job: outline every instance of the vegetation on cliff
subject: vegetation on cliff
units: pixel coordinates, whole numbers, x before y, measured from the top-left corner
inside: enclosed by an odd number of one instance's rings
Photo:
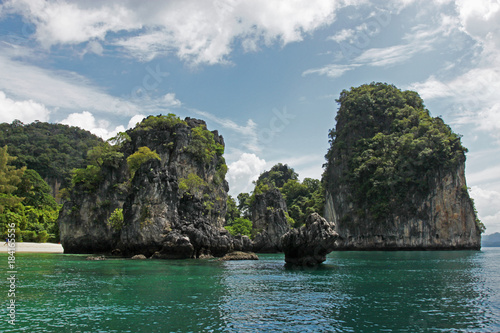
[[[278,163],[268,171],[263,172],[255,182],[255,188],[251,195],[246,193],[242,193],[237,196],[239,203],[238,208],[244,212],[248,212],[250,207],[255,199],[255,195],[262,194],[273,189],[278,189],[285,200],[288,211],[287,217],[291,226],[295,227],[299,227],[305,223],[306,217],[315,212],[323,212],[324,208],[324,189],[320,181],[312,178],[305,178],[301,183],[298,179],[298,175],[292,168],[285,164]]]

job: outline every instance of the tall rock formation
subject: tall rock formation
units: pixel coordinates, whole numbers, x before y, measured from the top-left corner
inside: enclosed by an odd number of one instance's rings
[[[194,258],[204,256],[222,256],[234,248],[233,239],[223,227],[228,187],[225,177],[227,169],[223,156],[224,144],[223,138],[215,131],[209,132],[202,120],[187,118],[183,121],[173,115],[149,117],[122,136],[121,145],[112,161],[92,168],[95,177],[77,182],[71,192],[70,200],[65,203],[60,214],[61,241],[66,253],[84,253],[107,252],[117,249],[124,254],[143,254],[149,256],[155,253],[157,257],[170,258]],[[123,215],[111,223],[110,217],[121,210]],[[235,245],[240,250],[249,250],[241,246],[241,241]],[[133,157],[141,162],[133,167]]]
[[[340,106],[336,119],[336,128],[330,132],[331,146],[327,155],[327,167],[323,179],[326,189],[325,219],[335,222],[340,239],[337,243],[339,249],[480,249],[482,225],[477,218],[473,203],[468,194],[464,172],[466,149],[461,145],[459,136],[453,133],[440,117],[432,118],[417,93],[409,91],[401,91],[393,86],[377,82],[342,92],[338,101]]]
[[[288,222],[286,204],[280,191],[276,188],[266,190],[262,193],[255,194],[255,198],[251,206],[252,221],[253,223],[252,232],[254,237],[253,252],[279,252],[282,250],[281,237],[290,230],[290,226]]]

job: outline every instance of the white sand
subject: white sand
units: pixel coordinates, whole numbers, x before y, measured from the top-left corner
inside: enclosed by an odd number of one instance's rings
[[[49,243],[43,243],[21,242],[16,242],[16,252],[40,253],[64,253],[63,248],[61,244]],[[4,241],[0,243],[0,253],[4,253],[8,251],[9,247],[5,243]]]

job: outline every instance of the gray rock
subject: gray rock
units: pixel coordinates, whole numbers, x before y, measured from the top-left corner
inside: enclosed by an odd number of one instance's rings
[[[131,257],[131,259],[136,260],[142,260],[147,259],[147,257],[141,254],[137,254],[139,255],[133,255],[135,256]]]
[[[259,259],[257,255],[255,253],[251,252],[234,251],[229,253],[228,253],[218,260],[224,261],[237,260],[257,260]]]
[[[278,189],[271,189],[263,193],[255,195],[255,199],[251,207],[253,227],[252,233],[255,235],[253,243],[253,251],[259,253],[282,252],[281,237],[291,229],[286,216],[287,210],[285,201]]]
[[[306,220],[306,224],[300,228],[291,230],[283,236],[281,240],[286,263],[295,265],[306,266],[314,266],[326,261],[326,255],[335,249],[335,242],[339,235],[335,231],[335,227],[334,223],[328,222],[317,213],[312,213]]]
[[[100,261],[105,260],[107,259],[103,256],[90,256],[86,258],[86,260],[95,261]]]

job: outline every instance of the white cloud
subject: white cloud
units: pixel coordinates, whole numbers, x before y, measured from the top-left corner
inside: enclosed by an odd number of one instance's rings
[[[72,126],[76,126],[85,129],[98,136],[106,140],[116,135],[120,132],[124,132],[126,130],[124,126],[120,125],[111,130],[110,123],[106,120],[96,120],[93,114],[87,111],[84,111],[80,113],[73,113],[67,116],[64,120],[60,121],[60,123]]]
[[[474,198],[475,204],[478,211],[478,215],[481,220],[485,225],[487,229],[486,233],[489,234],[496,232],[500,232],[500,208],[498,204],[500,201],[500,192],[492,190],[488,190],[481,188],[477,186],[472,186],[470,192],[472,198]]]
[[[336,9],[348,5],[353,1],[307,0],[283,1],[279,0],[232,1],[228,0],[207,1],[203,0],[180,1],[130,2],[117,1],[95,2],[75,2],[32,0],[12,1],[4,3],[9,12],[19,13],[36,26],[35,38],[47,49],[55,45],[75,45],[97,40],[122,47],[126,52],[141,60],[148,61],[159,55],[174,53],[181,59],[194,64],[204,63],[211,64],[227,62],[232,49],[239,44],[247,51],[257,50],[260,45],[268,45],[277,42],[283,45],[301,40],[307,34],[334,21]]]
[[[344,73],[354,69],[357,67],[361,66],[360,64],[344,65],[331,64],[321,68],[311,69],[305,71],[301,74],[304,76],[311,74],[325,75],[331,78],[336,78],[342,76]]]
[[[88,53],[92,53],[101,56],[103,55],[104,49],[102,45],[98,41],[94,40],[88,43],[82,54],[82,56]]]
[[[167,94],[163,96],[164,107],[177,107],[181,106],[182,103],[177,99],[175,97],[175,93],[167,93]]]
[[[367,50],[355,59],[355,62],[362,63],[372,66],[386,66],[404,62],[414,57],[415,54],[433,49],[428,41],[415,41],[410,43],[383,48],[372,48]]]
[[[435,76],[430,76],[427,80],[413,84],[409,88],[419,92],[424,99],[439,98],[446,98],[451,102],[453,111],[455,110],[453,122],[460,124],[474,124],[477,129],[485,131],[495,138],[500,139],[500,97],[497,93],[500,89],[500,3],[483,0],[458,0],[455,5],[459,15],[459,23],[449,20],[451,27],[454,23],[464,32],[474,39],[479,50],[474,57],[475,63],[473,67],[450,79],[440,79]]]
[[[336,42],[339,43],[349,40],[350,40],[355,36],[356,32],[356,30],[352,29],[342,29],[342,30],[338,32],[334,35],[327,38],[327,40],[331,40]]]
[[[456,3],[462,25],[464,31],[477,40],[481,41],[488,48],[500,48],[500,5],[497,1],[481,0],[458,0]]]
[[[137,113],[138,106],[129,102],[107,94],[104,90],[94,86],[89,80],[84,77],[73,72],[65,71],[53,71],[27,64],[23,61],[13,60],[10,58],[12,50],[8,47],[0,47],[0,89],[16,99],[32,100],[49,108],[59,108],[73,110],[90,110],[111,113],[132,115]]]
[[[426,81],[412,84],[409,88],[418,92],[424,99],[439,98],[447,98],[453,105],[451,109],[454,110],[453,115],[453,123],[462,124],[470,124],[475,125],[477,129],[481,130],[500,140],[500,95],[496,92],[500,91],[500,64],[489,63],[489,66],[481,65],[466,72],[450,80],[440,80],[434,76],[430,76]]]
[[[474,172],[467,175],[467,179],[469,183],[474,184],[481,184],[500,180],[500,165],[494,165],[489,167],[485,166],[479,171]]]
[[[43,121],[41,122],[48,121],[50,112],[43,104],[37,103],[32,100],[16,101],[7,97],[3,91],[0,91],[0,122],[11,122],[16,119],[26,123],[30,123],[36,120]]]
[[[63,44],[77,44],[96,39],[104,40],[108,32],[117,32],[121,30],[137,29],[141,27],[139,23],[135,21],[133,12],[126,7],[108,3],[100,3],[100,6],[92,7],[88,4],[82,3],[72,3],[61,1],[53,2],[49,2],[42,0],[34,0],[24,1],[7,1],[4,6],[6,8],[21,14],[36,26],[35,36],[42,46],[49,48],[54,45]]]
[[[266,165],[266,161],[254,154],[244,153],[240,155],[238,160],[229,164],[228,169],[227,178],[230,188],[230,192],[233,196],[237,196],[237,194],[244,192],[249,192],[253,190],[253,186],[252,181],[257,180],[258,176],[265,170]]]
[[[218,117],[208,112],[192,109],[192,111],[201,116],[205,119],[212,121],[222,126],[223,128],[231,130],[234,135],[238,135],[240,141],[245,149],[255,153],[260,152],[261,148],[259,146],[258,142],[257,125],[252,119],[248,119],[246,125],[244,126],[239,125],[230,119]]]
[[[143,115],[136,115],[132,117],[127,126],[127,129],[129,129],[133,128],[145,118],[147,117]]]

